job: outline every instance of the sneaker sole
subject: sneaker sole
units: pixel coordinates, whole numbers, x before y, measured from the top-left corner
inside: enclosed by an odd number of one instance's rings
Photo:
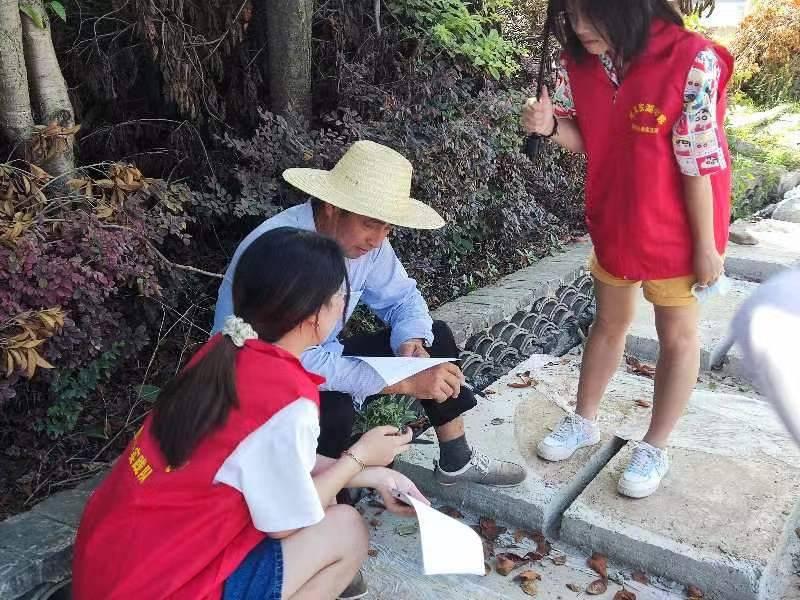
[[[660,486],[660,481],[656,485],[645,488],[626,486],[622,481],[618,482],[617,490],[620,495],[633,499],[642,499],[650,496],[656,492]]]
[[[590,447],[596,445],[601,441],[599,437],[597,439],[580,445],[573,449],[567,453],[564,453],[564,450],[551,450],[545,446],[544,448],[537,446],[537,455],[544,460],[551,462],[558,462],[566,460],[572,457],[574,453],[583,448]]]
[[[497,484],[485,483],[473,481],[463,481],[447,482],[437,481],[438,484],[443,487],[451,487],[457,485],[461,483],[472,483],[478,485],[483,485],[488,487],[505,488],[517,487],[517,486],[521,485],[522,481],[517,483],[509,484]]]

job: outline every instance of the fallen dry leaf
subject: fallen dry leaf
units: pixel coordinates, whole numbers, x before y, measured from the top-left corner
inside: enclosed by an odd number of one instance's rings
[[[636,600],[636,595],[632,592],[628,590],[623,590],[618,591],[615,595],[613,600]]]
[[[554,565],[558,566],[562,566],[566,564],[567,560],[567,559],[566,555],[562,554],[556,556],[551,559]]]
[[[484,389],[483,394],[487,396],[496,394],[497,392],[494,390],[488,389],[490,390],[485,390]]]
[[[523,592],[527,595],[531,596],[535,596],[538,591],[537,586],[535,580],[526,580],[521,583],[520,587]]]
[[[566,585],[567,588],[574,592],[579,593],[581,592],[581,588],[577,584],[571,583]]]
[[[689,585],[687,591],[687,596],[688,600],[700,600],[704,598],[704,592],[697,587],[693,585]]]
[[[588,566],[592,569],[602,577],[607,579],[607,557],[600,553],[594,552],[587,562]]]
[[[499,535],[506,531],[506,528],[497,526],[495,520],[485,517],[481,517],[479,521],[479,532],[481,536],[490,541],[496,540]]]
[[[500,575],[507,576],[512,571],[520,567],[528,562],[528,559],[512,553],[501,553],[496,556],[496,570]]]
[[[655,368],[652,366],[642,362],[631,356],[626,356],[626,363],[632,373],[645,377],[653,378],[655,374]]]
[[[369,522],[370,526],[374,527],[375,528],[379,527],[381,525],[381,521],[373,518]]]
[[[455,508],[450,506],[444,506],[437,510],[452,518],[459,519],[463,519],[464,515],[459,511]]]
[[[501,418],[493,418],[490,423],[493,425],[499,425],[505,423],[505,419]]]
[[[637,572],[632,573],[632,579],[637,582],[645,585],[649,585],[649,578],[647,574],[638,570]]]
[[[376,557],[378,554],[379,553],[378,549],[374,548],[369,548],[368,553],[369,556],[372,557]]]
[[[532,380],[528,378],[523,380],[519,382],[511,382],[507,383],[507,387],[518,389],[527,388],[532,386]]]
[[[599,595],[605,593],[607,590],[607,580],[604,578],[593,581],[586,589],[586,593],[589,595]]]
[[[637,399],[635,402],[636,405],[643,408],[650,408],[653,404],[649,401],[641,399]]]
[[[544,557],[545,556],[535,551],[529,551],[525,556],[525,558],[531,562],[536,562],[541,561]]]
[[[542,579],[541,575],[535,571],[531,570],[525,570],[516,576],[514,579],[520,581],[534,581]]]

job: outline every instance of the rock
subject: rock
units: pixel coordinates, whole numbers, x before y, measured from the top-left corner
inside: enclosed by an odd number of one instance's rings
[[[800,170],[789,172],[781,176],[778,185],[778,196],[782,197],[793,189],[797,189],[800,184]]]
[[[773,214],[772,218],[777,220],[800,223],[800,186],[794,188],[786,193],[783,200],[779,202]]]
[[[749,222],[742,220],[738,220],[733,224],[731,225],[729,233],[729,238],[732,243],[743,245],[758,245],[758,239],[751,233],[748,230]]]

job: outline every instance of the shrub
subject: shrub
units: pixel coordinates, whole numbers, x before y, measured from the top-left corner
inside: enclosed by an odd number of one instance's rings
[[[768,104],[788,100],[800,100],[800,3],[796,0],[760,0],[754,4],[752,13],[745,18],[730,47],[737,59],[737,67],[733,83],[757,102]]]
[[[0,165],[0,364],[4,364],[6,378],[0,381],[0,402],[14,397],[17,388],[26,388],[28,398],[43,397],[51,419],[39,427],[54,436],[72,430],[83,401],[108,374],[116,361],[141,349],[148,339],[135,298],[159,295],[161,288],[155,272],[161,258],[156,248],[168,237],[185,240],[186,217],[182,205],[189,195],[185,187],[148,179],[132,166],[112,164],[102,178],[94,179],[87,174],[69,181],[68,190],[58,191],[54,181],[37,166]]]

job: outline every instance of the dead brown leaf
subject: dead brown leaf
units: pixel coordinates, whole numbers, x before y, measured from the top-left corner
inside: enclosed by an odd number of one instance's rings
[[[525,556],[525,558],[531,562],[536,562],[541,561],[544,557],[545,556],[535,551],[529,551]]]
[[[491,395],[495,395],[497,392],[494,390],[488,389],[490,390],[484,390],[483,393],[486,396]]]
[[[586,593],[589,595],[599,595],[605,593],[607,590],[607,580],[604,578],[593,581],[586,589]]]
[[[580,593],[582,591],[580,587],[576,584],[572,583],[566,585],[567,588],[576,593]]]
[[[626,356],[626,363],[632,373],[645,377],[654,378],[655,374],[655,368],[648,364],[642,362],[632,356]]]
[[[634,401],[636,405],[643,408],[650,408],[653,404],[649,401],[641,399],[638,399]]]
[[[371,557],[375,557],[377,556],[379,552],[378,549],[370,547],[368,551],[368,555]]]
[[[496,571],[503,576],[507,576],[509,573],[523,565],[528,563],[528,559],[513,553],[501,553],[496,556]]]
[[[516,576],[514,580],[523,581],[537,581],[542,579],[542,576],[537,572],[533,570],[525,570]]]
[[[510,382],[506,385],[511,388],[519,389],[531,387],[533,384],[531,378],[521,380],[520,382]]]
[[[602,577],[607,579],[607,557],[600,553],[594,552],[587,562],[588,566],[592,569]]]
[[[563,553],[552,558],[552,561],[554,565],[558,566],[562,566],[566,564],[567,560],[566,554],[565,556]]]
[[[375,528],[379,527],[381,525],[381,521],[373,518],[369,522],[370,526],[374,527]]]
[[[485,517],[481,517],[479,521],[479,532],[481,536],[488,540],[492,541],[496,540],[499,535],[506,531],[506,528],[497,526],[495,520]]]
[[[647,574],[638,570],[637,572],[632,573],[632,579],[637,582],[645,585],[649,585],[649,578]]]
[[[535,596],[538,592],[537,586],[535,580],[526,580],[521,583],[520,587],[523,592],[527,595],[531,596]]]
[[[636,600],[636,595],[632,592],[628,590],[618,590],[615,595],[613,600]]]
[[[697,587],[693,585],[689,585],[687,591],[687,596],[688,600],[700,600],[704,598],[704,592]]]
[[[464,515],[459,511],[455,508],[450,506],[444,506],[439,509],[439,511],[448,516],[452,518],[459,519],[463,519]]]

